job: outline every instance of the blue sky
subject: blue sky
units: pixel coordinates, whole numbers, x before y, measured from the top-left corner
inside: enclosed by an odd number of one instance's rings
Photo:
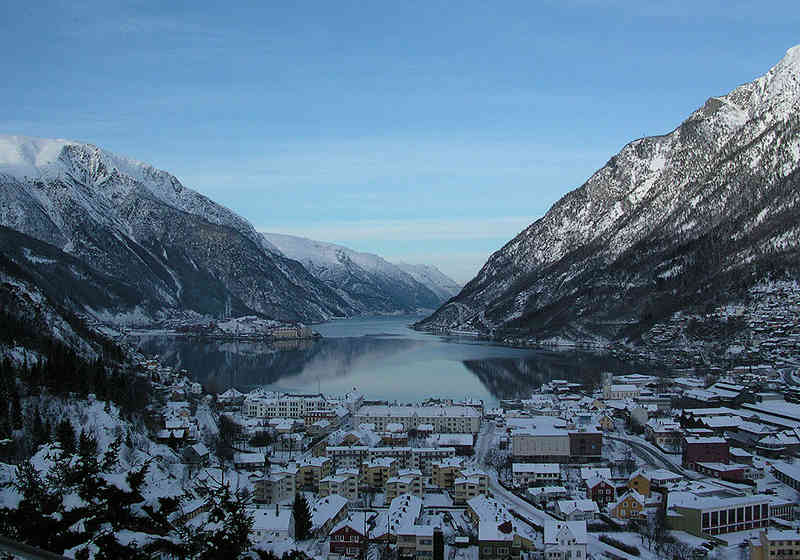
[[[232,2],[7,2],[0,6],[0,108],[0,132],[87,141],[175,173],[184,183],[245,216],[261,230],[295,234],[343,244],[395,260],[433,263],[462,283],[472,277],[489,255],[542,214],[565,193],[579,186],[629,140],[670,131],[711,95],[719,95],[763,73],[800,39],[800,8],[793,2],[637,2],[578,0],[528,2]]]

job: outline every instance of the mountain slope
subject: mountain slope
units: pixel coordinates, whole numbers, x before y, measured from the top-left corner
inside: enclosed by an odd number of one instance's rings
[[[357,313],[355,309],[296,262],[286,258],[244,219],[185,186],[168,173],[110,153],[93,145],[61,140],[49,140],[0,135],[0,224],[21,232],[61,249],[101,274],[124,283],[136,284],[136,297],[99,310],[84,302],[76,302],[80,311],[110,319],[136,306],[144,322],[186,312],[217,316],[255,311],[278,319],[310,321]]]
[[[421,308],[434,309],[448,298],[438,294],[427,282],[422,282],[396,265],[389,263],[377,255],[357,252],[342,246],[282,234],[264,233],[266,240],[279,249],[286,257],[299,261],[317,278],[327,285],[351,305],[363,313],[412,312]]]
[[[394,263],[397,267],[411,276],[416,280],[430,289],[443,301],[447,300],[458,294],[461,288],[454,280],[442,273],[439,269],[432,265],[415,265],[403,263]]]
[[[424,328],[471,328],[482,331],[492,330],[534,339],[560,339],[600,342],[628,338],[638,342],[640,335],[679,312],[717,309],[731,302],[745,302],[758,285],[780,278],[798,278],[800,232],[800,121],[798,114],[800,94],[800,47],[795,47],[767,74],[721,97],[713,97],[670,134],[632,141],[579,188],[564,196],[541,218],[492,255],[476,277],[458,295],[419,325]]]

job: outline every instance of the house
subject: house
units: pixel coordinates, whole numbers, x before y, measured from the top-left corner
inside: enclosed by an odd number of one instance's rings
[[[266,461],[265,455],[261,453],[252,453],[238,452],[234,454],[234,464],[236,469],[250,471],[264,470]]]
[[[368,538],[369,529],[364,527],[365,523],[359,523],[349,517],[336,525],[329,534],[329,550],[331,554],[338,554],[352,558],[360,557],[363,547],[366,543]]]
[[[585,560],[587,556],[587,526],[586,521],[559,521],[547,519],[544,524],[543,532],[544,558],[548,560]]]
[[[534,502],[538,504],[548,503],[558,499],[568,498],[568,492],[566,488],[562,486],[545,486],[543,487],[534,487],[527,490],[528,497]]]
[[[594,520],[600,511],[597,503],[592,500],[584,499],[586,500],[560,500],[556,503],[555,514],[562,519],[570,521],[587,520]]]
[[[657,446],[663,449],[676,449],[680,447],[683,439],[683,432],[679,423],[670,419],[654,418],[647,421],[645,428],[645,438],[653,443]]]
[[[296,482],[297,468],[295,464],[291,463],[285,467],[277,465],[271,465],[269,470],[262,478],[255,481],[253,498],[255,503],[271,504],[287,502],[293,499],[296,493]]]
[[[343,520],[347,516],[348,508],[348,503],[347,499],[341,496],[333,494],[319,499],[314,504],[311,510],[312,533],[317,536],[329,534],[333,527]]]
[[[630,476],[627,485],[628,489],[634,490],[646,498],[650,497],[651,489],[650,479],[642,470],[638,470]]]
[[[609,513],[614,517],[625,520],[643,517],[646,504],[646,500],[640,493],[635,490],[629,490],[615,501],[609,505]]]
[[[399,559],[431,559],[435,560],[444,558],[444,539],[441,527],[432,525],[419,525],[418,524],[402,526],[398,531],[397,538],[397,551]]]
[[[561,474],[560,465],[555,463],[512,463],[512,477],[514,485],[521,488],[532,486],[557,484],[561,479]]]
[[[208,465],[209,455],[209,449],[202,443],[197,443],[184,449],[182,454],[184,463],[191,466],[200,467]]]
[[[292,509],[288,508],[282,509],[276,506],[275,509],[269,508],[259,508],[248,510],[253,519],[252,531],[256,541],[277,542],[284,542],[294,536],[294,519]]]
[[[616,493],[616,488],[608,479],[601,477],[592,477],[586,481],[586,497],[596,503],[602,508],[604,509],[607,504],[615,499]]]

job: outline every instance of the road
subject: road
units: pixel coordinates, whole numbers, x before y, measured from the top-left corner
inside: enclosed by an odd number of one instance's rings
[[[555,517],[529,503],[500,485],[495,474],[490,472],[490,488],[494,497],[506,504],[517,513],[527,518],[535,524],[543,526],[546,520],[559,521]],[[596,534],[587,533],[587,552],[596,557],[602,557],[610,554],[617,558],[622,558],[626,560],[641,560],[641,558],[630,555],[616,548],[601,542]]]
[[[696,473],[686,470],[682,466],[675,462],[663,452],[653,445],[640,439],[628,436],[604,434],[606,438],[623,443],[629,446],[635,454],[652,466],[659,468],[665,468],[672,471],[693,479],[703,478]]]
[[[492,442],[495,427],[493,422],[484,422],[476,442],[474,458],[476,465],[484,467],[489,477],[489,485],[492,495],[498,500],[504,503],[520,515],[525,517],[536,525],[543,526],[546,520],[557,521],[557,519],[545,511],[536,507],[502,486],[498,480],[493,468],[485,466],[484,460]],[[641,560],[641,558],[630,555],[616,548],[601,542],[596,534],[587,533],[587,552],[597,558],[609,555],[626,560]]]

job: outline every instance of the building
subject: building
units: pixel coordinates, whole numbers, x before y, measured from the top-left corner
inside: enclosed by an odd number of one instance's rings
[[[294,519],[292,509],[288,508],[282,509],[276,506],[275,508],[258,508],[249,510],[253,520],[252,532],[254,536],[254,541],[258,542],[262,541],[271,542],[284,542],[294,536]]]
[[[600,460],[602,452],[602,432],[594,430],[569,431],[570,455],[570,460],[574,462],[583,462]]]
[[[594,500],[584,499],[586,500],[559,500],[556,504],[555,511],[556,515],[565,520],[571,521],[586,520],[593,520],[600,513],[598,505]]]
[[[469,499],[479,495],[488,495],[489,491],[489,477],[486,472],[473,468],[465,468],[460,471],[460,476],[454,480],[453,495],[453,503],[456,505],[465,505]]]
[[[474,454],[474,435],[471,433],[464,433],[444,434],[440,433],[429,436],[426,441],[430,447],[454,447],[456,455],[465,456]]]
[[[629,490],[615,501],[609,505],[609,513],[616,518],[624,520],[638,518],[644,516],[644,512],[646,505],[645,497],[634,490]]]
[[[335,474],[326,476],[319,481],[319,496],[324,497],[333,494],[337,494],[346,498],[351,502],[357,501],[359,494],[359,471],[356,469],[338,469]]]
[[[559,464],[555,463],[512,463],[512,477],[514,486],[522,488],[526,488],[532,486],[538,486],[557,485],[561,480],[561,469]]]
[[[303,489],[319,492],[320,488],[320,481],[324,478],[329,476],[333,469],[333,462],[325,457],[311,457],[304,460],[297,465],[297,487]]]
[[[772,466],[772,474],[781,482],[789,486],[795,490],[800,491],[800,466],[782,462],[775,462]]]
[[[470,406],[404,406],[370,405],[360,407],[355,416],[355,423],[374,423],[378,431],[385,431],[387,424],[399,423],[403,425],[405,431],[415,430],[420,424],[428,424],[433,426],[435,432],[444,433],[467,433],[476,434],[480,428],[481,413],[475,408]]]
[[[444,540],[443,533],[440,527],[431,525],[420,525],[414,524],[404,526],[399,529],[397,536],[397,551],[399,560],[420,560],[424,559],[437,560],[443,560],[444,556]]]
[[[657,446],[663,449],[676,449],[681,446],[683,439],[683,432],[679,423],[670,419],[653,418],[647,421],[645,428],[645,435],[646,439],[652,442]]]
[[[347,517],[348,507],[348,503],[347,499],[341,496],[333,494],[319,499],[312,506],[311,511],[312,533],[318,536],[330,534],[332,528],[342,521]]]
[[[536,487],[527,489],[527,494],[530,499],[537,504],[549,503],[555,500],[567,498],[569,494],[566,488],[562,486],[545,486],[541,487]]]
[[[331,554],[337,554],[351,558],[355,558],[359,557],[367,541],[369,529],[364,526],[368,524],[361,518],[361,523],[349,517],[336,525],[331,531],[329,537],[329,550]]]
[[[667,495],[667,509],[666,516],[667,526],[671,529],[685,531],[696,536],[715,535],[768,527],[770,523],[770,496],[761,495],[728,497],[700,496],[690,492],[672,491]]]
[[[477,524],[478,530],[478,560],[520,560],[523,547],[532,549],[532,542],[522,537],[514,523],[513,518],[504,505],[494,499],[481,495],[468,500],[466,513],[473,523]]]
[[[616,488],[608,479],[601,477],[594,477],[586,480],[586,497],[596,503],[602,508],[604,509],[606,505],[614,500],[616,496]]]
[[[396,476],[388,479],[386,483],[385,490],[386,500],[391,500],[404,494],[409,494],[422,499],[424,491],[421,471],[417,469],[400,469]]]
[[[751,539],[749,548],[750,554],[750,560],[774,560],[780,558],[800,558],[800,531],[794,530],[786,530],[768,529],[760,532],[758,539]]]
[[[297,472],[297,468],[295,464],[290,464],[284,468],[278,465],[270,465],[270,471],[261,478],[254,482],[254,493],[253,498],[256,503],[271,504],[284,503],[293,499],[296,493]]]
[[[380,457],[373,460],[362,463],[361,474],[361,480],[363,485],[373,489],[383,489],[390,478],[397,476],[399,462],[398,459],[391,457]]]
[[[623,400],[636,398],[640,396],[640,388],[632,384],[608,384],[603,386],[603,398],[607,400]]]
[[[545,560],[585,560],[587,556],[587,528],[586,521],[557,521],[547,519],[544,524],[543,536]]]
[[[683,454],[682,458],[683,466],[687,468],[695,469],[696,463],[700,462],[713,463],[722,463],[726,464],[730,462],[729,448],[729,444],[726,439],[718,437],[685,437],[683,443]]]
[[[629,489],[637,491],[638,493],[646,498],[650,497],[651,491],[651,484],[649,476],[639,469],[631,475],[628,481],[627,486]]]
[[[565,429],[552,426],[523,428],[512,431],[512,456],[514,462],[549,462],[564,463],[569,461],[570,453],[570,443],[569,432]]]
[[[462,458],[452,457],[432,462],[431,467],[431,478],[434,485],[444,489],[452,489],[455,481],[459,476],[464,462]]]

